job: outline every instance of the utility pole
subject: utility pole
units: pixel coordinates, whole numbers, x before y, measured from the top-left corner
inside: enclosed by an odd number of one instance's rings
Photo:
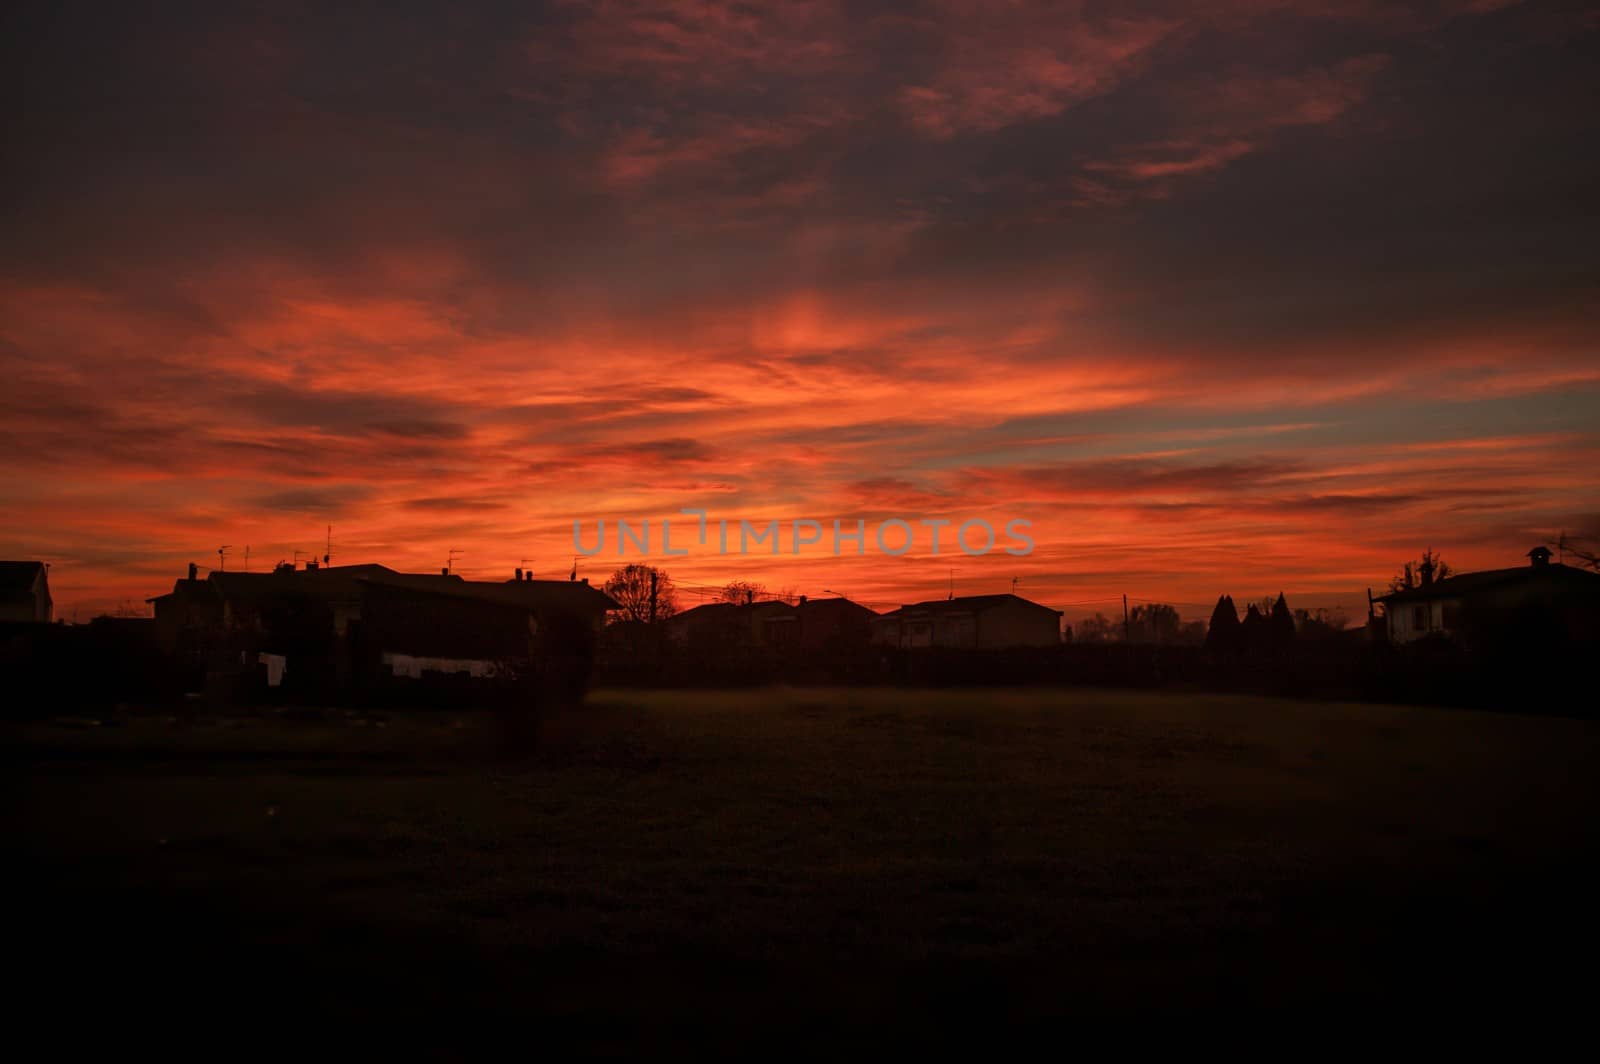
[[[655,625],[657,612],[658,573],[653,567],[650,572],[650,589],[648,611],[648,624]]]

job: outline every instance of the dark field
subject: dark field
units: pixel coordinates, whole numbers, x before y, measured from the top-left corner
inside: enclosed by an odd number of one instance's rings
[[[1585,865],[1595,849],[1600,727],[1556,718],[1200,696],[1048,691],[782,691],[594,695],[584,709],[548,720],[536,753],[521,762],[496,755],[492,721],[477,714],[391,715],[386,721],[145,718],[110,727],[6,726],[12,867],[24,1009],[66,1013],[84,1034],[159,1029],[163,1045],[181,1044],[213,1022],[260,1042],[330,1019],[353,1038],[450,1051],[514,1032],[514,1047],[642,1051],[686,1045],[717,1050],[840,1049],[1059,1033],[1058,1017],[1120,1025],[1143,1014],[1230,1027],[1270,1011],[1318,1020],[1319,1038],[1401,1016],[1413,1024],[1466,1015],[1483,1024],[1567,1015],[1591,1001],[1595,882]]]

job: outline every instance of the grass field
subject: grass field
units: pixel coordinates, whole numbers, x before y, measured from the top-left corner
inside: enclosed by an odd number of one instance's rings
[[[1349,1022],[1467,1007],[1510,1012],[1588,1000],[1559,959],[1592,957],[1597,940],[1588,859],[1595,851],[1600,727],[1576,720],[1211,696],[1048,691],[784,691],[605,693],[547,722],[536,754],[516,762],[495,755],[492,722],[470,713],[311,720],[134,718],[114,727],[6,726],[23,962],[38,1004],[82,1001],[105,1012],[225,1019],[267,1038],[312,1017],[423,1047],[458,1048],[511,1024],[588,1050],[652,1051],[666,1044],[728,1049],[946,1040],[1048,1027],[1059,1016],[1107,1020],[1147,1014],[1230,1023],[1268,1009]]]

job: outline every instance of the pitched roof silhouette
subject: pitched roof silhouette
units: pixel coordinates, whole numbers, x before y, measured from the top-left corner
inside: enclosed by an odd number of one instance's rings
[[[1059,615],[1063,612],[1010,593],[1003,593],[930,600],[904,605],[881,616],[889,617],[904,612],[969,612],[980,611],[1011,603],[1018,603]]]
[[[39,561],[0,561],[0,593],[8,594],[27,593],[31,591],[39,573],[45,569],[44,563]]]
[[[1399,604],[1454,597],[1523,584],[1544,583],[1554,590],[1593,594],[1600,593],[1600,573],[1557,563],[1541,566],[1522,566],[1474,572],[1451,576],[1428,585],[1377,596],[1374,601]]]

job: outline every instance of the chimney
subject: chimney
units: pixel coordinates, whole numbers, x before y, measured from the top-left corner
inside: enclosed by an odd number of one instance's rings
[[[188,578],[191,582],[197,579],[197,565],[194,563],[189,563],[188,568]]]
[[[448,567],[441,567],[441,576],[446,576],[450,575]]]
[[[314,571],[318,569],[318,562],[314,558],[308,560],[305,567],[309,571]]]
[[[807,596],[801,594],[798,601],[799,606],[805,606],[807,603]]]
[[[589,585],[589,577],[584,577],[580,581],[585,585]]]
[[[1536,547],[1529,551],[1527,556],[1530,558],[1532,566],[1536,569],[1547,567],[1550,563],[1552,553],[1548,548],[1541,545]]]
[[[515,581],[520,582],[524,579],[523,574],[523,570],[519,567],[514,570],[515,576]]]

